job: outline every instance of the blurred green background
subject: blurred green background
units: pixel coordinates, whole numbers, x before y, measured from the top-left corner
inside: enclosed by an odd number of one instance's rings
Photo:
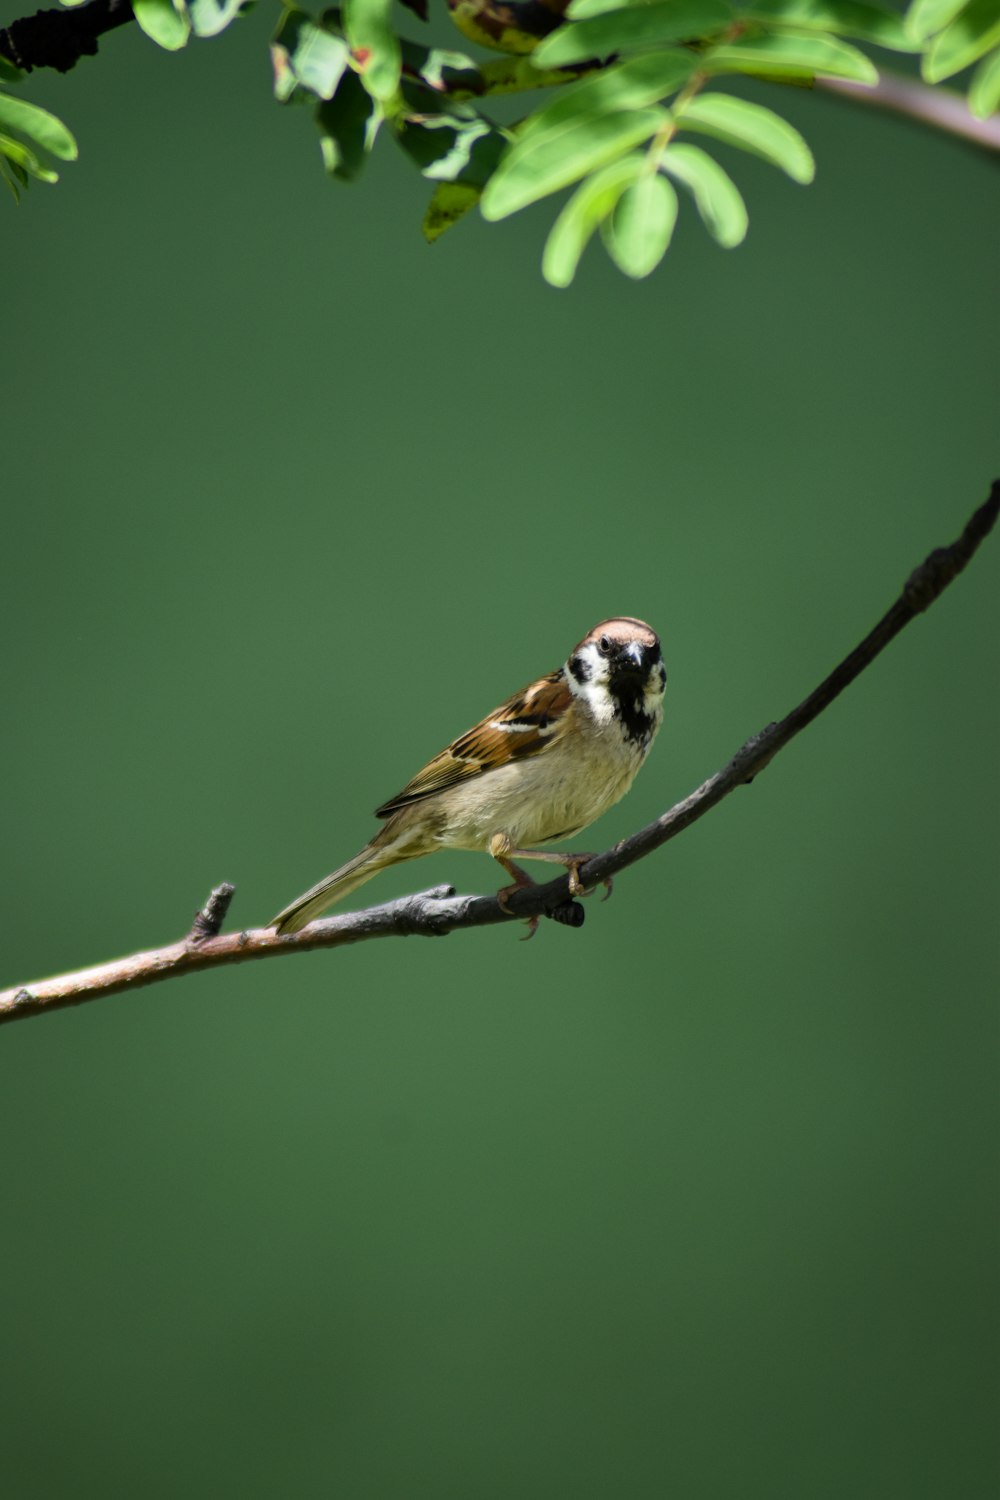
[[[582,933],[546,924],[529,946],[510,928],[363,947],[197,976],[3,1029],[0,1051],[4,1251],[0,1439],[6,1496],[679,1498],[993,1497],[997,1482],[998,547],[994,537],[956,586],[761,777],[591,905]],[[670,670],[666,728],[632,794],[580,844],[603,848],[687,793],[753,732],[804,696],[889,605],[912,565],[957,534],[998,470],[996,165],[949,141],[817,96],[780,96],[819,156],[817,185],[802,191],[746,157],[731,162],[753,217],[745,248],[720,252],[687,212],[663,270],[643,286],[628,284],[595,253],[571,293],[548,290],[537,269],[551,205],[492,228],[473,218],[431,250],[418,235],[427,188],[387,142],[357,189],[326,182],[308,115],[270,102],[266,6],[219,40],[170,58],[128,27],[65,80],[38,76],[28,94],[69,121],[83,152],[58,185],[4,210],[3,985],[174,939],[218,879],[237,883],[232,923],[256,925],[353,852],[375,827],[369,811],[448,740],[613,612],[640,614],[662,632]],[[388,873],[364,892],[374,901],[441,881],[489,891],[499,878],[487,859],[457,853]]]

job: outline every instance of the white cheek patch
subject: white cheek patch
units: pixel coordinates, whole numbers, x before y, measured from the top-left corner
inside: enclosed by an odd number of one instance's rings
[[[577,696],[586,702],[593,718],[600,723],[609,722],[614,716],[615,703],[605,682],[591,681],[584,684],[577,689]]]
[[[606,660],[601,655],[595,645],[591,643],[580,648],[572,665],[567,663],[565,674],[571,689],[575,694],[586,695],[588,689],[601,684],[607,685],[608,677],[608,668]],[[584,681],[580,681],[573,668],[578,664],[583,666],[585,674]]]

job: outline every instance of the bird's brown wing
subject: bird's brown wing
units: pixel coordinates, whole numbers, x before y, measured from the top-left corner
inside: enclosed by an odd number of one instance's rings
[[[516,694],[433,758],[399,793],[376,809],[376,817],[387,817],[403,808],[472,778],[543,751],[557,738],[572,696],[562,670],[538,680]]]

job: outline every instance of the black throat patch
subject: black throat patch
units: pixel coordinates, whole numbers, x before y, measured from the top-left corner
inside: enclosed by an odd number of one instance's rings
[[[626,688],[623,696],[612,687],[611,693],[614,705],[614,716],[623,726],[626,738],[630,741],[642,745],[647,744],[651,738],[654,730],[654,719],[646,712],[640,691]]]

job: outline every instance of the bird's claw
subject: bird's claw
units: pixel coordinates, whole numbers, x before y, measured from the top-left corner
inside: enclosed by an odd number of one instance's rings
[[[509,906],[509,898],[520,890],[525,889],[535,883],[526,878],[522,881],[517,881],[497,891],[497,901],[502,911],[511,918],[516,916]],[[532,938],[537,930],[540,920],[540,915],[533,915],[523,919],[529,930],[520,941],[526,941]]]
[[[595,887],[585,887],[579,876],[579,868],[595,858],[595,854],[585,854],[573,859],[567,866],[568,874],[569,892],[572,897],[577,898],[591,894]],[[613,877],[609,876],[600,881],[605,893],[601,901],[606,901],[611,895],[613,888]]]

